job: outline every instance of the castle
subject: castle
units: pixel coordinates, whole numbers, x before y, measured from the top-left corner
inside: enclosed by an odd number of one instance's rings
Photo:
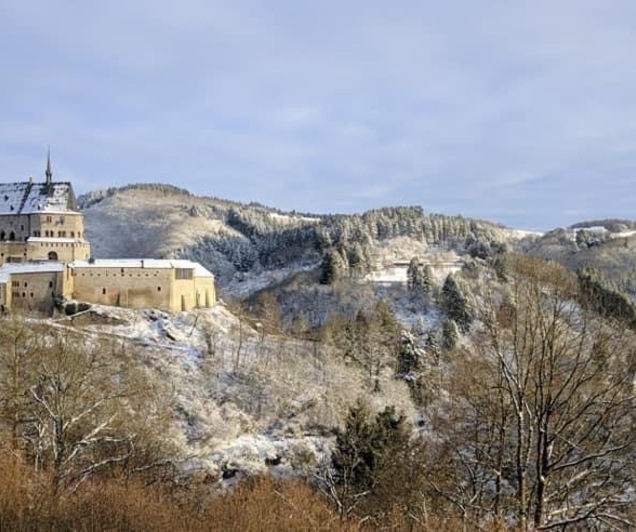
[[[214,276],[199,264],[186,260],[133,259],[92,259],[90,251],[90,243],[85,239],[83,214],[79,211],[71,182],[54,182],[49,154],[43,183],[26,182],[12,183],[0,183],[0,309],[12,309],[28,312],[52,313],[56,302],[71,299],[91,303],[136,308],[150,307],[174,312],[215,305],[216,299]]]

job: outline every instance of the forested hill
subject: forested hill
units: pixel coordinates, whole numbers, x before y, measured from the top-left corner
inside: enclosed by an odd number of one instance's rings
[[[607,219],[581,222],[564,229],[558,228],[529,243],[523,250],[532,255],[559,262],[572,271],[593,267],[606,281],[611,288],[628,294],[631,298],[636,298],[636,223],[628,220]]]
[[[419,244],[483,257],[503,250],[520,236],[513,231],[492,223],[455,216],[426,213],[419,207],[389,207],[352,215],[322,215],[286,213],[254,203],[247,205],[211,197],[200,197],[173,186],[154,184],[141,184],[93,192],[79,197],[79,203],[86,216],[86,235],[93,245],[93,252],[96,257],[179,257],[199,261],[216,274],[221,289],[237,278],[274,271],[322,268],[322,280],[326,283],[339,276],[367,273],[373,266],[375,250],[378,243],[400,237],[410,239]],[[406,261],[413,257],[407,255],[399,258]]]

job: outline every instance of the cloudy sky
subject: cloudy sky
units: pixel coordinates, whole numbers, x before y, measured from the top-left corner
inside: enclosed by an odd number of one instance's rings
[[[93,3],[74,0],[1,0],[0,13],[0,181],[12,181],[43,177],[47,146],[51,146],[55,179],[73,181],[77,192],[136,182],[167,182],[201,194],[307,212],[357,212],[386,205],[421,205],[425,210],[483,218],[526,229],[547,229],[597,217],[636,218],[636,3],[632,0],[450,0],[445,2],[420,0],[179,0],[111,0]]]

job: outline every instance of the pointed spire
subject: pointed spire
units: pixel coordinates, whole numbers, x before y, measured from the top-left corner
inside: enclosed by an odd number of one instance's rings
[[[46,184],[49,185],[52,183],[52,173],[50,159],[50,148],[49,146],[47,157],[47,165],[45,173],[46,179]]]

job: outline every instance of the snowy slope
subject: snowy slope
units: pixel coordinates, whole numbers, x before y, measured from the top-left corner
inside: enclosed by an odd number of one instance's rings
[[[331,357],[312,343],[276,336],[263,336],[226,310],[222,304],[210,309],[174,314],[153,310],[135,310],[96,306],[87,312],[56,320],[54,325],[119,341],[132,353],[136,361],[162,382],[169,383],[172,390],[173,430],[168,436],[187,459],[186,467],[201,468],[218,480],[219,486],[226,485],[238,477],[271,471],[279,475],[291,475],[306,471],[327,458],[332,438],[332,429],[340,424],[348,407],[364,396],[379,408],[389,404],[398,404],[407,414],[415,415],[406,385],[388,374],[382,377],[382,395],[370,395],[367,379],[359,370]]]

